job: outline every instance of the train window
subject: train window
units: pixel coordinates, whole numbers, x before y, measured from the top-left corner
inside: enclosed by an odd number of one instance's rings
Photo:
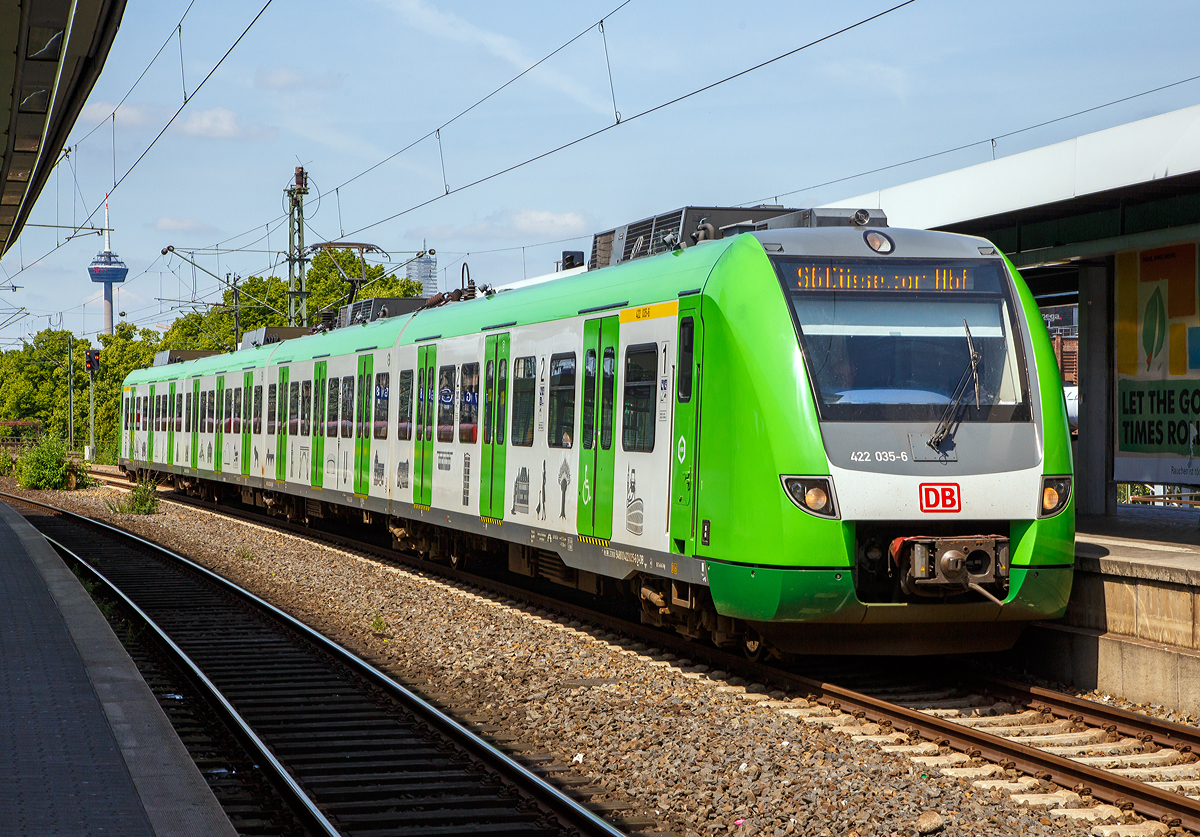
[[[184,414],[184,433],[191,433],[192,423],[192,392],[187,392],[186,396]]]
[[[311,435],[311,421],[313,404],[312,393],[312,382],[308,380],[301,382],[300,427],[300,436],[307,437]]]
[[[581,417],[581,432],[580,436],[581,446],[585,449],[593,449],[595,440],[595,398],[597,378],[597,356],[595,350],[588,350],[585,355],[585,363],[583,389],[583,401]]]
[[[176,398],[176,415],[175,419],[176,423],[176,432],[183,432],[183,401],[184,397],[182,393],[177,393]]]
[[[523,357],[513,360],[513,399],[511,440],[513,445],[528,447],[533,445],[534,428],[536,377],[536,357]]]
[[[314,382],[313,389],[313,402],[312,433],[313,437],[319,437],[324,433],[326,404],[324,387],[325,381],[324,375],[320,375]]]
[[[679,403],[688,403],[691,398],[693,371],[694,366],[693,357],[694,323],[693,318],[689,316],[682,319],[679,330],[679,351],[678,366],[677,399]]]
[[[248,386],[244,392],[242,416],[243,422],[243,433],[247,433],[251,432],[251,413],[252,391]]]
[[[506,357],[499,360],[498,371],[497,393],[496,408],[496,440],[499,445],[504,446],[506,423],[508,368],[508,361]]]
[[[338,417],[339,387],[340,379],[336,376],[328,380],[327,408],[326,419],[326,426],[325,433],[327,437],[336,437],[338,432]]]
[[[390,397],[390,373],[379,373],[375,375],[373,437],[377,439],[386,439],[388,434],[387,416]]]
[[[234,392],[233,388],[226,388],[224,395],[224,401],[223,426],[225,434],[234,432],[233,427],[234,414],[233,405],[233,398]]]
[[[268,385],[267,406],[267,435],[276,435],[277,416],[276,412],[277,406],[277,385],[273,383]]]
[[[479,363],[466,363],[461,366],[460,392],[459,443],[474,444],[478,441],[479,387]]]
[[[576,371],[576,354],[572,353],[552,354],[550,364],[550,376],[548,422],[548,444],[555,448],[571,448],[574,434],[575,385]]]
[[[165,430],[165,395],[159,395],[157,398],[156,408],[157,406],[157,429],[161,431]]]
[[[192,422],[193,432],[197,433],[201,430],[200,421],[200,393],[196,391],[192,404]]]
[[[615,348],[609,347],[604,349],[602,363],[601,430],[600,437],[601,450],[609,450],[612,446],[613,438],[615,387]]]
[[[216,400],[216,391],[211,389],[207,391],[207,405],[208,409],[207,428],[207,433],[214,433],[216,428],[217,412],[219,409],[219,405]]]
[[[300,422],[300,381],[291,381],[289,388],[289,395],[287,407],[288,411],[287,418],[287,431],[289,436],[296,436],[299,434]]]
[[[133,411],[133,428],[135,431],[140,430],[141,410],[141,397],[135,396],[133,400],[134,402]]]
[[[412,403],[413,381],[413,370],[405,370],[400,373],[399,380],[398,427],[397,438],[402,441],[406,441],[412,439]]]
[[[195,405],[196,415],[194,427],[196,433],[204,432],[203,418],[205,413],[204,407],[205,399],[205,392],[198,392],[195,398]]]
[[[649,452],[654,448],[655,388],[657,373],[657,343],[631,345],[626,352],[626,362],[624,378],[623,447],[624,451]]]
[[[239,435],[242,431],[242,388],[239,387],[234,390],[233,397],[232,425],[231,432]]]
[[[354,376],[345,376],[342,380],[341,415],[340,425],[342,438],[349,438],[353,436]]]
[[[486,364],[485,369],[483,415],[483,444],[492,444],[493,415],[495,396],[495,362],[489,359]]]
[[[263,433],[263,423],[262,419],[263,411],[263,385],[254,385],[253,417],[252,432],[256,435]]]
[[[437,422],[436,441],[441,442],[453,442],[455,386],[456,367],[452,365],[439,367],[438,376],[437,399]]]

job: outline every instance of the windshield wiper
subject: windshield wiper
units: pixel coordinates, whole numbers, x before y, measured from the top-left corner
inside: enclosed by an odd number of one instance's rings
[[[972,337],[965,317],[963,321],[968,347],[969,361],[936,428],[927,443],[934,451],[939,451],[949,433],[951,424],[963,399],[967,394],[969,384],[973,382],[976,408],[980,409],[980,387],[978,371],[979,353],[975,350]]]

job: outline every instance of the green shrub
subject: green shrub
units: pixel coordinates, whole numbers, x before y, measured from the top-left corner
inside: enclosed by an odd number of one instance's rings
[[[15,462],[7,450],[0,450],[0,476],[6,477],[12,476],[15,469]]]
[[[123,514],[136,514],[143,515],[159,513],[159,500],[157,492],[157,483],[151,480],[145,480],[139,482],[118,501],[109,501],[108,506],[111,512]]]
[[[120,451],[119,444],[119,437],[114,437],[110,439],[101,441],[97,446],[95,464],[117,465]]]
[[[36,443],[22,450],[16,463],[16,478],[19,486],[24,489],[43,490],[56,490],[74,486],[74,474],[67,455],[67,445],[58,435],[47,434]]]

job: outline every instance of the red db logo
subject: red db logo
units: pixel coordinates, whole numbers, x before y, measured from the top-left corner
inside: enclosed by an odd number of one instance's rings
[[[921,511],[927,513],[956,513],[961,511],[960,494],[960,486],[956,483],[925,483],[919,485],[920,503]]]

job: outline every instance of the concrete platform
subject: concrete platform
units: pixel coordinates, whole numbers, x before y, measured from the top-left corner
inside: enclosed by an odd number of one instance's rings
[[[0,835],[127,835],[131,837],[188,837],[204,835],[235,837],[236,833],[136,667],[83,587],[48,543],[14,509],[0,505]]]
[[[1122,506],[1113,517],[1080,517],[1077,521],[1075,581],[1066,617],[1053,623],[1037,623],[1026,631],[1008,661],[1050,677],[1140,702],[1154,702],[1200,715],[1200,512],[1194,509]]]

